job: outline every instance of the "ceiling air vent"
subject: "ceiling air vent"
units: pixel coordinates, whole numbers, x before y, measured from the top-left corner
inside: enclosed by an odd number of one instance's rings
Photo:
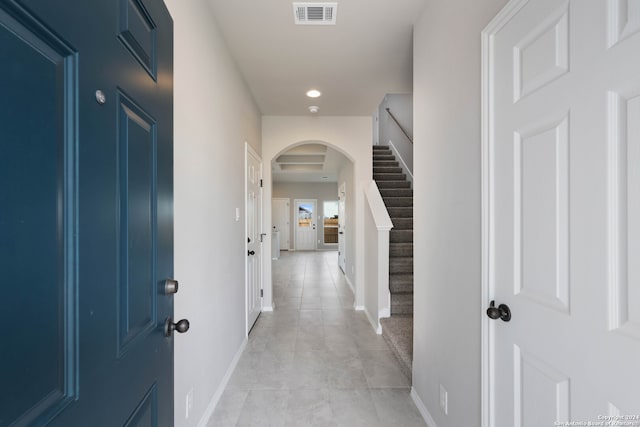
[[[294,2],[293,5],[295,24],[300,25],[335,25],[336,21],[337,3],[316,3]]]

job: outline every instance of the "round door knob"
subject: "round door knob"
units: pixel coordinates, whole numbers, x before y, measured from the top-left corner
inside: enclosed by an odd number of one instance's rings
[[[255,251],[251,250],[249,252],[248,250],[248,255],[255,255]]]
[[[505,304],[501,304],[497,307],[495,307],[495,301],[491,301],[490,305],[486,312],[488,317],[494,320],[500,319],[508,323],[511,319],[511,312],[509,307]]]
[[[174,324],[171,316],[165,320],[165,337],[171,337],[174,330],[180,333],[184,333],[188,331],[190,327],[190,322],[186,319],[182,319],[175,323]]]

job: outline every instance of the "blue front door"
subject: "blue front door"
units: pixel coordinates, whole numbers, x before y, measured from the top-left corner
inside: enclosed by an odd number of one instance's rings
[[[0,265],[2,324],[0,331],[0,426],[173,426],[173,338],[164,337],[165,319],[172,317],[173,297],[164,293],[165,280],[173,277],[172,21],[162,0],[0,0]]]

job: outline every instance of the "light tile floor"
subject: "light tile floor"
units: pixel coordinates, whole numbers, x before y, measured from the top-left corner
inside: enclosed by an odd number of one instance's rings
[[[283,252],[281,258],[273,262],[274,312],[261,314],[249,337],[248,344],[228,384],[208,426],[426,426],[410,396],[410,382],[401,371],[394,356],[381,336],[376,335],[364,314],[353,310],[353,293],[337,266],[337,252]]]

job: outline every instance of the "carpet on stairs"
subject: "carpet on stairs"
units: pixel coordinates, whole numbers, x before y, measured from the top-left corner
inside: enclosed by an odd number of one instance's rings
[[[391,299],[391,317],[381,319],[382,335],[399,361],[404,373],[411,379],[413,347],[413,196],[411,184],[396,158],[387,146],[373,146],[373,177],[377,184],[394,227],[390,233],[390,268],[389,279]]]

